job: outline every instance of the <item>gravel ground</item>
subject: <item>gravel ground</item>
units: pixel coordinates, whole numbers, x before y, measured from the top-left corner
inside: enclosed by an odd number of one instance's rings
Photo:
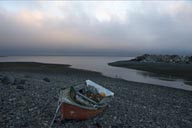
[[[0,128],[48,128],[53,117],[57,106],[58,96],[58,92],[61,88],[80,83],[84,83],[84,80],[89,79],[94,81],[112,90],[116,95],[105,111],[94,118],[84,121],[67,120],[60,122],[59,113],[52,127],[63,128],[130,128],[128,127],[135,128],[174,128],[191,128],[192,124],[192,92],[147,84],[132,82],[119,79],[115,79],[103,76],[99,73],[73,69],[65,67],[59,72],[44,71],[41,66],[42,71],[28,71],[25,67],[25,71],[13,65],[10,72],[9,69],[9,65],[6,70],[1,64],[0,67]],[[11,70],[14,68],[18,70]]]

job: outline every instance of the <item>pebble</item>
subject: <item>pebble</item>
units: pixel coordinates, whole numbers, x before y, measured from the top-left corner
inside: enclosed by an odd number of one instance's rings
[[[16,89],[24,89],[24,87],[25,86],[20,85],[16,86]]]
[[[46,77],[47,78],[43,78],[44,81],[46,82],[50,82],[50,79]]]
[[[156,63],[154,62],[173,63],[188,64],[192,64],[192,56],[187,56],[171,55],[156,55],[150,54],[152,55],[148,54],[143,54],[145,55],[138,56],[130,61],[134,61],[145,62],[149,62]]]
[[[15,85],[21,84],[25,84],[27,80],[18,78],[16,78],[14,82]]]
[[[14,84],[15,78],[11,76],[4,76],[1,81],[2,81],[2,83],[6,85],[10,84]]]
[[[66,76],[65,72],[61,75],[51,75],[36,73],[30,73],[31,78],[25,78],[21,77],[20,79],[27,79],[27,83],[23,84],[18,84],[13,86],[10,84],[1,87],[0,96],[0,116],[0,123],[2,128],[7,127],[20,128],[47,128],[51,121],[55,112],[57,105],[57,100],[53,97],[58,97],[57,93],[60,88],[64,88],[68,87],[72,83],[77,81],[81,82],[88,78],[92,80],[101,84],[105,82],[110,84],[106,84],[105,88],[106,87],[111,89],[115,93],[115,97],[113,99],[109,104],[105,111],[93,118],[85,121],[81,121],[65,120],[63,124],[59,121],[56,121],[53,125],[53,127],[62,128],[130,128],[139,128],[144,127],[148,128],[165,127],[170,127],[191,128],[192,120],[192,97],[191,92],[181,90],[173,89],[145,84],[124,81],[110,78],[99,75],[89,73],[86,76],[86,72],[82,73],[85,75],[75,75],[74,71],[72,72],[68,71]],[[16,78],[20,78],[17,76],[23,76],[28,74],[22,73],[22,75],[18,73],[12,73]],[[51,78],[51,82],[46,83],[41,80],[45,78]],[[58,113],[56,120],[59,120],[60,117]],[[78,73],[81,74],[82,70]]]

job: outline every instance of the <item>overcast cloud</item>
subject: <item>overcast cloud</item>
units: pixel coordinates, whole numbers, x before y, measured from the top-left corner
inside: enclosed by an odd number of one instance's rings
[[[4,55],[7,54],[38,54],[64,54],[68,53],[73,54],[102,54],[125,55],[130,55],[146,53],[154,53],[187,54],[192,54],[192,10],[192,2],[188,1],[180,1],[176,2],[172,1],[150,2],[130,1],[112,2],[108,1],[100,2],[93,2],[62,1],[56,2],[36,1],[26,2],[22,1],[18,2],[13,2],[0,1],[0,54]]]

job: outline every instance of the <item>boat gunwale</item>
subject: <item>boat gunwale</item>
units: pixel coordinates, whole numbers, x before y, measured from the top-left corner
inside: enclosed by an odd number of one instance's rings
[[[73,101],[73,100],[70,96],[70,88],[68,88],[60,91],[59,102],[64,103],[71,105],[73,105],[79,107],[83,109],[96,110],[104,108],[108,105],[107,104],[96,106],[98,107],[92,107],[81,105]]]

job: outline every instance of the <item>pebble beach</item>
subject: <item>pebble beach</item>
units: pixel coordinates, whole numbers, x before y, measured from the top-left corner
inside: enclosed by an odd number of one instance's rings
[[[48,128],[55,113],[57,107],[58,97],[58,93],[60,89],[68,87],[85,82],[85,80],[89,79],[109,89],[115,93],[113,100],[109,103],[108,107],[105,111],[93,118],[85,121],[68,120],[60,121],[60,116],[58,113],[52,127],[63,128],[133,128],[173,128],[191,128],[192,124],[192,92],[188,91],[142,83],[133,82],[120,79],[117,79],[104,76],[97,72],[75,69],[72,68],[68,65],[61,65],[24,62],[16,63],[10,63],[0,63],[0,127],[5,128]]]

